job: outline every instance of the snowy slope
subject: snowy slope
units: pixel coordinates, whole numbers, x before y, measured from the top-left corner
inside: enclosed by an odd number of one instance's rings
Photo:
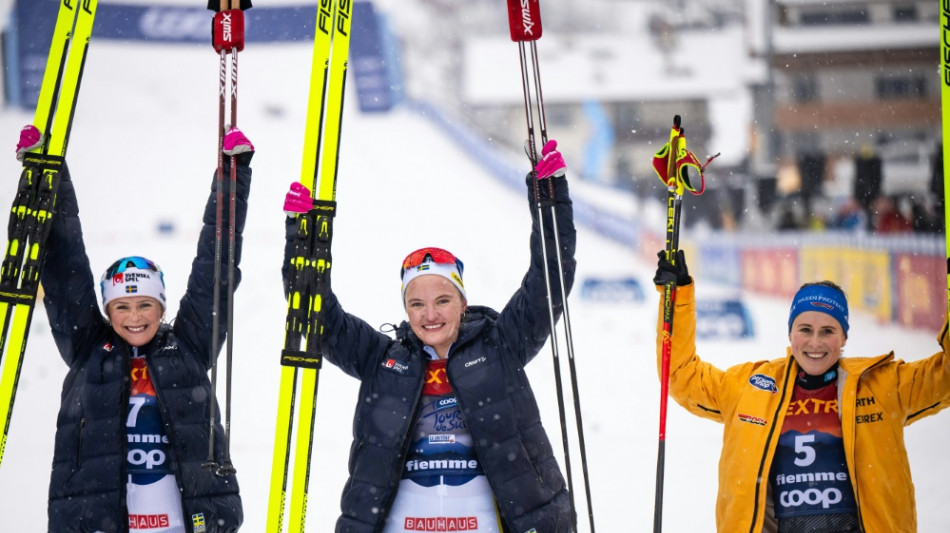
[[[199,218],[216,160],[216,57],[210,49],[178,46],[156,47],[101,41],[91,50],[68,158],[77,188],[89,254],[96,273],[120,255],[145,254],[166,270],[172,313],[176,310],[194,251]],[[427,244],[452,248],[466,263],[466,284],[471,301],[500,308],[519,283],[527,264],[528,208],[523,198],[489,178],[485,170],[423,119],[403,110],[383,116],[365,116],[350,106],[344,119],[333,269],[334,286],[346,308],[375,325],[401,320],[397,268],[405,252]],[[246,531],[263,531],[270,470],[284,310],[279,273],[283,223],[282,198],[289,182],[299,177],[310,45],[258,45],[242,53],[240,123],[255,143],[254,178],[236,310],[233,440],[232,451],[245,503]],[[659,390],[654,364],[655,301],[650,292],[646,303],[591,303],[572,296],[571,311],[596,520],[603,531],[647,531],[652,523]],[[66,370],[52,343],[43,310],[36,313],[0,479],[0,531],[41,531],[46,521],[46,496],[59,391]],[[665,523],[667,531],[712,531],[721,429],[671,404],[668,432]],[[321,372],[317,426],[308,518],[311,531],[331,531],[344,481],[357,383],[330,366]],[[945,447],[950,438],[950,424],[944,414],[907,429],[922,532],[950,531],[950,519],[942,508],[950,493]],[[720,365],[784,354],[787,302],[746,296],[760,336],[754,340],[704,343],[700,353]],[[856,315],[847,353],[864,356],[899,347],[899,356],[912,360],[936,351],[935,332],[903,331]],[[579,281],[589,276],[635,276],[647,285],[653,269],[626,250],[581,227],[578,247]],[[0,160],[0,206],[10,203],[19,167],[12,154],[19,129],[32,115],[6,109],[0,113],[0,145],[7,155]],[[528,369],[553,442],[560,443],[550,350],[546,347]],[[161,222],[174,224],[176,232],[165,236],[155,230]],[[573,479],[578,489],[583,478],[578,470]]]

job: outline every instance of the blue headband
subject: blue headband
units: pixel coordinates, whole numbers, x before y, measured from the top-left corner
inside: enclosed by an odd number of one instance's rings
[[[849,327],[848,320],[848,307],[845,295],[841,292],[825,285],[810,285],[801,288],[793,298],[788,322],[789,332],[791,332],[793,322],[798,315],[807,311],[815,311],[825,313],[833,317],[841,324],[845,337],[847,337]]]

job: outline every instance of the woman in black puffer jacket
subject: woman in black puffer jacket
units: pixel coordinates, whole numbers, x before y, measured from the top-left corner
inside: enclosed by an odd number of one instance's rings
[[[533,196],[533,174],[527,178],[533,221],[530,243],[531,263],[521,285],[501,312],[467,303],[462,277],[463,263],[442,248],[424,248],[409,254],[402,265],[403,299],[408,319],[396,328],[395,340],[344,310],[332,292],[325,301],[323,356],[362,383],[354,417],[354,435],[349,462],[350,477],[344,488],[336,532],[450,531],[566,533],[574,531],[570,498],[542,422],[524,367],[540,351],[551,331],[539,224]],[[574,281],[576,238],[564,163],[553,141],[547,145],[537,175],[547,190],[547,180],[553,180],[556,217],[567,291]],[[304,213],[312,206],[308,191],[296,183],[288,194],[284,211]],[[286,280],[297,232],[294,218],[287,218]],[[555,279],[553,290],[555,315],[562,313],[561,291]],[[549,272],[557,272],[556,247],[547,245]],[[543,232],[553,243],[553,227],[548,216]]]
[[[99,286],[105,317],[100,313],[96,286],[84,247],[75,190],[64,167],[41,280],[45,291],[44,301],[57,347],[69,368],[64,384],[57,426],[48,508],[50,532],[97,532],[230,533],[238,530],[244,518],[234,468],[215,470],[201,466],[208,458],[210,401],[215,401],[208,375],[212,360],[219,354],[211,354],[216,196],[214,184],[205,211],[195,259],[178,315],[168,322],[164,321],[166,303],[163,273],[152,261],[136,256],[119,259],[103,273]],[[254,147],[236,127],[225,136],[225,153],[237,155],[237,174],[235,236],[235,265],[239,262],[251,176],[249,165]],[[221,305],[223,324],[226,319],[228,246],[222,246]],[[216,463],[227,466],[222,425],[214,423]],[[217,346],[223,343],[227,328],[221,327]],[[223,209],[225,225],[230,224],[228,209]]]

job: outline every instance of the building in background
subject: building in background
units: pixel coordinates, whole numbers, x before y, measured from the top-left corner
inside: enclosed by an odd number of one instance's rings
[[[890,196],[922,203],[930,202],[933,161],[940,143],[939,6],[936,2],[910,0],[747,0],[750,54],[765,61],[769,69],[765,83],[754,87],[754,136],[751,171],[759,180],[760,205],[792,196],[802,199],[806,211],[818,209],[811,200],[822,196],[836,203],[850,197],[858,199],[867,209],[878,196]]]

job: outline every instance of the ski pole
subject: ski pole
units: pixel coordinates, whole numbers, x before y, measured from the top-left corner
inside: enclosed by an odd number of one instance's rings
[[[223,216],[224,163],[223,144],[226,126],[225,119],[227,105],[228,73],[227,54],[231,54],[230,75],[230,126],[235,127],[237,122],[237,88],[238,52],[244,48],[244,30],[243,15],[239,0],[220,0],[213,22],[213,46],[219,55],[218,114],[218,131],[216,189],[216,212],[211,353],[211,387],[212,393],[209,404],[209,455],[203,466],[214,470],[217,475],[227,475],[235,472],[229,456],[230,440],[231,396],[233,349],[233,311],[235,266],[235,231],[237,172],[236,156],[230,156],[228,234],[226,354],[226,364],[224,442],[223,460],[220,464],[216,461],[214,449],[214,433],[217,380],[217,358],[220,347],[220,310],[221,260],[224,225]]]
[[[665,444],[671,345],[676,284],[675,280],[664,285],[663,300],[663,342],[660,380],[661,384],[659,434],[656,475],[654,525],[654,533],[662,532],[662,511],[665,469]],[[678,151],[679,140],[682,133],[680,116],[676,114],[668,145],[666,183],[668,189],[667,204],[666,244],[666,259],[671,262],[675,260],[678,243],[682,196],[676,179],[675,164],[675,155]]]
[[[578,385],[578,381],[574,355],[574,345],[567,292],[565,287],[563,262],[559,252],[561,248],[555,207],[554,202],[555,194],[552,180],[548,180],[548,194],[551,201],[550,209],[554,241],[554,248],[558,251],[556,255],[561,296],[563,308],[563,319],[565,339],[570,373],[579,449],[583,475],[590,527],[592,533],[595,529],[584,432]],[[541,146],[547,144],[548,140],[537,52],[536,41],[531,41],[531,53],[537,99],[540,133],[541,131]]]
[[[525,2],[509,0],[508,4],[511,39],[519,44],[519,50],[528,134],[528,152],[534,167],[538,160],[534,131],[534,120],[532,116],[532,102],[525,46],[529,42],[531,56],[530,60],[538,115],[538,120],[543,146],[548,140],[536,40],[543,34],[538,1]],[[539,225],[543,228],[543,214],[541,209],[544,203],[549,203],[561,299],[563,305],[564,331],[572,386],[573,400],[590,528],[592,533],[595,529],[579,394],[574,356],[572,332],[563,265],[560,253],[560,243],[554,199],[553,180],[548,181],[547,202],[541,200],[537,180],[534,180],[534,194],[538,210]],[[572,518],[575,528],[577,520],[573,497],[573,481],[563,399],[563,393],[551,287],[551,276],[546,259],[544,264],[547,287],[552,336],[552,352],[555,369],[555,379],[558,399],[568,485],[571,494]],[[547,259],[546,246],[542,231],[542,254]]]
[[[685,188],[695,195],[701,194],[705,189],[704,170],[719,153],[709,157],[705,164],[700,165],[698,159],[686,147],[685,131],[681,126],[681,115],[675,115],[668,143],[661,148],[654,157],[653,166],[657,174],[668,188],[665,254],[666,260],[673,264],[679,248],[679,232],[681,213],[682,195]],[[663,336],[660,374],[661,390],[659,417],[659,431],[655,495],[654,533],[660,533],[662,529],[662,513],[665,467],[666,424],[668,402],[670,361],[672,349],[673,315],[676,292],[676,281],[672,280],[664,285],[663,300]],[[699,184],[693,184],[688,172],[689,167],[695,167],[699,173]]]
[[[230,459],[230,439],[233,351],[234,319],[235,267],[235,233],[236,211],[237,166],[236,155],[230,155],[229,194],[228,261],[226,363],[224,442],[224,462],[218,470],[221,475],[233,474],[235,470]],[[231,52],[231,127],[237,127],[238,85],[238,52],[244,49],[243,11],[239,9],[238,0],[230,0],[231,30],[232,35]]]

